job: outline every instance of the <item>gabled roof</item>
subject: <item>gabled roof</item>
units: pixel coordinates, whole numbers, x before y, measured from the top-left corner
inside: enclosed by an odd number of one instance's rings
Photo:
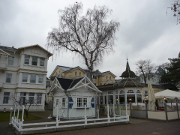
[[[112,72],[108,71],[104,72],[102,72],[101,75],[104,76],[109,73],[113,75],[115,77],[116,77]]]
[[[83,78],[73,79],[59,78],[57,78],[58,81],[62,88],[65,90],[72,88]]]
[[[52,56],[53,54],[48,51],[39,45],[37,43],[36,45],[32,45],[18,48],[17,52],[18,51],[19,51],[23,49],[35,47],[39,47],[40,48],[46,52],[48,53],[48,57]]]
[[[80,69],[81,71],[85,72],[81,67],[77,66],[78,67],[70,68],[68,70],[68,66],[65,70],[65,72],[67,72],[72,71],[76,69]]]

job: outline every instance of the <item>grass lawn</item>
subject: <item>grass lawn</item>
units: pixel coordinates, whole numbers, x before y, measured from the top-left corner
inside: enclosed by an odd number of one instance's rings
[[[10,112],[0,112],[0,122],[3,122],[11,120],[10,119]],[[29,113],[29,115],[27,119],[25,115],[24,118],[24,120],[40,120],[41,118],[37,116],[32,115],[34,114]],[[19,116],[20,120],[22,118],[22,114],[20,111]],[[13,113],[12,114],[13,116]],[[16,115],[17,115],[17,114],[16,113]]]

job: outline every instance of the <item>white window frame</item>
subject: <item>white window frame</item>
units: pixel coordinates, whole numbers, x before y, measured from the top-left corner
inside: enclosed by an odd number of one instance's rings
[[[22,81],[23,83],[27,83],[28,81],[28,73],[22,73]]]
[[[4,92],[3,103],[4,104],[8,104],[9,103],[10,93],[11,92]]]
[[[43,83],[44,81],[44,75],[43,74],[39,74],[38,77],[38,83]]]
[[[38,57],[36,56],[32,56],[32,60],[31,65],[36,66],[38,65]],[[37,64],[34,64],[35,63]]]
[[[20,103],[21,105],[25,104],[26,100],[26,92],[21,92],[20,95]]]
[[[8,56],[8,65],[10,66],[14,65],[14,56]]]
[[[62,98],[62,107],[65,108],[66,106],[66,98]]]
[[[42,93],[37,93],[37,104],[42,104]]]
[[[35,93],[29,93],[29,104],[34,104],[34,99]]]
[[[77,98],[77,108],[85,108],[85,105],[87,108],[87,98]]]
[[[24,64],[29,65],[30,61],[30,55],[25,55],[24,58]]]
[[[12,81],[12,73],[6,73],[6,83],[11,83]]]
[[[36,74],[32,74],[30,76],[30,83],[36,83]],[[33,76],[35,75],[35,77]]]
[[[41,57],[40,58],[40,66],[45,66],[45,58]]]

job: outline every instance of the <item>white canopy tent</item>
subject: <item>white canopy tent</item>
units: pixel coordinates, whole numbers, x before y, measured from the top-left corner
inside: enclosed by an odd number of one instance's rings
[[[172,90],[166,89],[166,90],[156,93],[155,92],[155,97],[156,99],[163,98],[165,97],[169,99],[173,99],[177,98],[180,99],[180,92],[177,92]]]

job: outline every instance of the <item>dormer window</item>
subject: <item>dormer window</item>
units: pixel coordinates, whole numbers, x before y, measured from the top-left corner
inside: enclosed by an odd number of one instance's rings
[[[24,64],[28,64],[29,65],[30,56],[29,55],[25,55]]]
[[[32,56],[32,65],[36,65],[37,67],[38,60],[39,59],[35,56]]]
[[[13,65],[14,63],[14,57],[12,56],[8,56],[8,65]]]
[[[40,66],[44,66],[45,60],[45,58],[40,58]]]

